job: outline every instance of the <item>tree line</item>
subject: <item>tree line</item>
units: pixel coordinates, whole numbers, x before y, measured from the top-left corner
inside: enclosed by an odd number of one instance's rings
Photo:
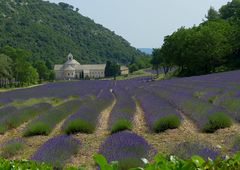
[[[0,87],[20,87],[28,85],[40,83],[44,81],[49,81],[54,80],[54,73],[52,70],[52,65],[50,62],[41,60],[32,61],[31,58],[32,53],[28,51],[23,49],[10,47],[11,46],[4,46],[6,47],[0,49]]]
[[[198,26],[194,26],[190,28],[181,27],[175,32],[170,35],[165,37],[163,45],[159,48],[153,50],[153,57],[151,61],[153,68],[157,70],[162,68],[166,74],[173,68],[178,76],[187,76],[207,74],[216,72],[232,70],[240,68],[240,0],[234,0],[221,7],[218,11],[211,7],[205,17],[206,19]]]

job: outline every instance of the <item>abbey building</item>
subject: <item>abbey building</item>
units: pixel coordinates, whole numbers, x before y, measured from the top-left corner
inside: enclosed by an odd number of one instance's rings
[[[104,78],[105,76],[105,70],[106,64],[96,64],[82,65],[77,61],[74,59],[72,54],[70,53],[67,58],[67,61],[62,65],[56,65],[55,64],[54,69],[56,80],[63,80],[82,79],[86,78],[93,79]],[[129,72],[127,67],[123,66],[122,65],[121,70],[122,75],[127,75]]]

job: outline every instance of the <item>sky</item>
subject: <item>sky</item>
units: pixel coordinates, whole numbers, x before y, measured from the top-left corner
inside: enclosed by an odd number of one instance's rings
[[[189,27],[200,24],[205,17],[208,10],[212,5],[216,10],[231,0],[48,0],[51,2],[64,2],[70,4],[79,9],[79,13],[92,19],[96,22],[113,31],[124,38],[131,43],[131,45],[137,48],[157,48],[161,46],[163,42],[164,36],[169,35],[182,26]]]

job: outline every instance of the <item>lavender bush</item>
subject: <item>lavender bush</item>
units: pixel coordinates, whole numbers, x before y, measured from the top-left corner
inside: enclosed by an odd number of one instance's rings
[[[240,137],[239,133],[235,133],[237,134],[230,135],[225,139],[225,143],[229,148],[229,153],[232,155],[238,152],[240,152]]]
[[[128,131],[123,131],[114,134],[108,137],[102,144],[100,148],[99,153],[105,156],[108,162],[115,161],[119,161],[119,169],[123,169],[123,170],[136,167],[144,165],[141,159],[141,158],[145,158],[150,160],[152,158],[152,154],[155,153],[155,152],[145,139],[139,136],[138,135]]]
[[[96,95],[99,91],[101,89],[104,87],[107,87],[111,85],[111,81],[101,81],[94,80],[90,81],[82,81],[66,82],[50,83],[43,85],[31,88],[14,90],[6,92],[1,93],[0,98],[0,103],[4,104],[12,102],[16,100],[26,100],[32,98],[44,98],[48,97],[55,98],[63,98],[61,99],[67,98],[70,96],[80,96],[82,99],[86,96],[93,95],[91,94]]]
[[[23,123],[26,122],[32,118],[45,112],[51,108],[51,105],[47,103],[41,103],[31,106],[18,109],[14,109],[14,112],[8,112],[8,114],[4,116],[0,119],[0,133],[4,133],[8,130],[15,128],[16,128]]]
[[[124,130],[131,130],[132,128],[132,123],[136,109],[136,105],[134,100],[132,96],[131,96],[126,88],[125,83],[121,82],[118,82],[117,86],[115,86],[114,91],[114,93],[116,97],[117,102],[110,114],[109,123],[109,128],[111,131],[111,133],[113,133]]]
[[[189,91],[185,90],[187,91],[182,90],[177,87],[173,87],[165,86],[165,82],[161,83],[157,82],[154,87],[145,87],[146,90],[156,94],[166,99],[174,106],[179,110],[180,110],[195,122],[200,129],[206,132],[213,132],[217,130],[217,129],[224,128],[231,126],[232,122],[231,119],[226,110],[220,107],[214,105],[208,102],[197,99],[190,95]],[[166,81],[166,84],[168,84],[168,81]],[[162,90],[164,87],[164,91]]]
[[[180,115],[176,110],[176,109],[172,107],[170,103],[166,100],[158,96],[153,93],[148,92],[143,89],[140,90],[142,91],[139,90],[136,95],[137,99],[138,99],[143,110],[145,119],[148,126],[151,130],[158,133],[159,132],[169,129],[173,129],[179,127],[180,123],[181,116]]]
[[[78,109],[81,103],[81,101],[77,100],[71,100],[73,101],[69,101],[61,105],[51,109],[43,114],[42,114],[35,119],[31,122],[27,126],[24,132],[24,136],[44,135],[48,135],[57,124],[58,123],[64,119],[64,118],[73,113]]]
[[[5,142],[1,145],[1,152],[0,156],[4,157],[5,158],[10,158],[12,157],[24,149],[25,143],[25,141],[21,138],[13,138]]]
[[[0,120],[1,120],[6,116],[9,114],[11,114],[17,111],[17,108],[12,106],[4,106],[6,107],[2,107],[0,110]]]
[[[64,166],[67,160],[71,158],[71,156],[72,156],[77,153],[80,147],[80,141],[79,141],[71,136],[64,135],[60,135],[50,139],[46,142],[32,155],[30,159],[33,160],[41,162],[43,162],[51,164],[56,168],[60,168]]]
[[[220,156],[220,152],[216,149],[215,149],[209,144],[202,142],[186,141],[187,142],[183,142],[175,146],[176,147],[172,150],[172,154],[177,156],[182,159],[186,159],[185,160],[189,159],[194,155],[198,155],[202,157],[206,160],[208,160],[208,158],[211,158],[212,160],[216,159],[216,157]]]
[[[65,121],[63,126],[62,128],[65,133],[70,134],[81,132],[84,133],[93,133],[95,129],[98,122],[98,118],[102,110],[109,106],[112,102],[113,100],[113,96],[107,87],[106,89],[101,90],[97,96],[96,99],[90,101],[83,104],[76,113],[72,115]]]

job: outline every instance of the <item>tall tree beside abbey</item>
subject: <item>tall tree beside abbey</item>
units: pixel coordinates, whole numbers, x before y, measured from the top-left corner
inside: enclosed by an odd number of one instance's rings
[[[176,74],[180,76],[186,76],[206,74],[215,72],[231,70],[238,69],[240,68],[240,22],[240,0],[233,0],[227,4],[221,7],[219,11],[217,11],[211,7],[208,12],[205,21],[198,26],[190,28],[181,27],[175,32],[171,35],[165,37],[164,42],[161,48],[154,50],[153,55],[152,63],[155,68],[161,67],[168,68],[174,67],[177,68]]]

